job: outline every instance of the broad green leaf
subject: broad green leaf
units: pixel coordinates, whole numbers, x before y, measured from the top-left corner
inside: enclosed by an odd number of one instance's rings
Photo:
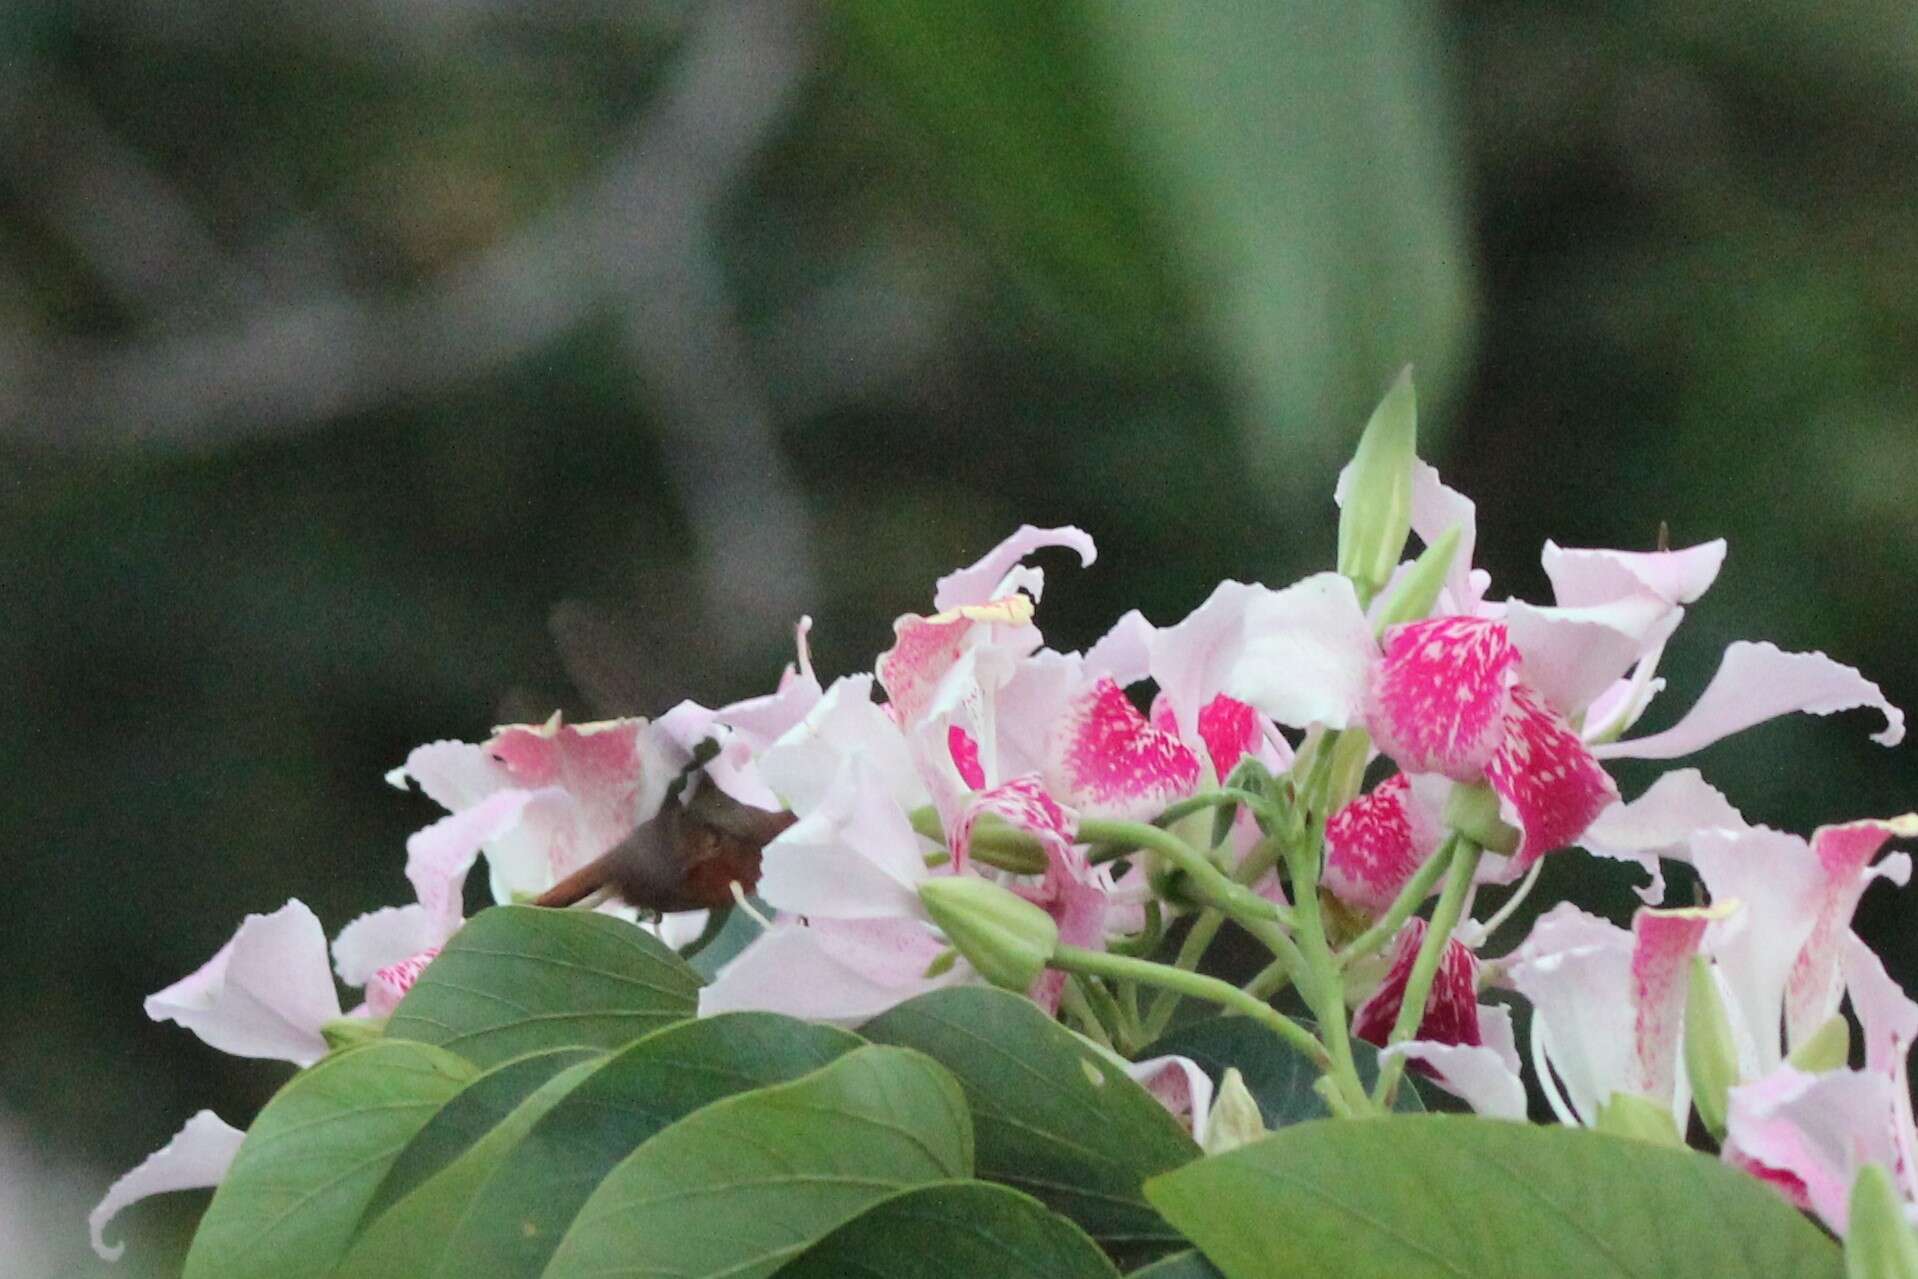
[[[1237,1067],[1258,1105],[1267,1128],[1275,1129],[1306,1120],[1330,1117],[1330,1112],[1313,1087],[1321,1074],[1314,1065],[1273,1032],[1245,1018],[1220,1016],[1189,1023],[1173,1030],[1139,1053],[1142,1059],[1165,1055],[1183,1055],[1194,1061],[1218,1085],[1228,1067]],[[1369,1088],[1377,1076],[1377,1052],[1371,1045],[1355,1041],[1353,1048],[1361,1079]],[[1410,1076],[1404,1078],[1394,1099],[1397,1112],[1418,1113],[1425,1109]]]
[[[1142,1268],[1128,1273],[1127,1279],[1221,1279],[1220,1272],[1201,1254],[1195,1250],[1186,1250],[1169,1256]]]
[[[381,1041],[328,1058],[293,1078],[260,1112],[199,1226],[186,1262],[186,1279],[299,1279],[330,1274],[389,1165],[432,1115],[478,1073],[469,1063],[439,1048],[401,1041]]]
[[[1286,1274],[1446,1275],[1485,1279],[1683,1276],[1687,1279],[1751,1279],[1755,1276],[1836,1279],[1843,1263],[1833,1242],[1758,1180],[1699,1153],[1574,1129],[1438,1115],[1300,1123],[1229,1154],[1197,1162],[1147,1184],[1148,1197],[1231,1279],[1257,1279]]]
[[[964,1085],[974,1118],[979,1176],[1023,1190],[1074,1221],[1123,1262],[1141,1260],[1186,1243],[1143,1198],[1143,1180],[1196,1159],[1199,1152],[1179,1123],[1151,1096],[1102,1056],[1020,996],[984,987],[955,987],[920,996],[881,1015],[861,1030],[871,1040],[919,1049],[943,1063]]]
[[[428,1274],[449,1273],[443,1264],[447,1256],[447,1241],[477,1210],[476,1193],[509,1156],[520,1138],[601,1063],[596,1057],[578,1061],[551,1076],[479,1138],[376,1218],[370,1216],[339,1268],[342,1274],[361,1279],[417,1279]]]
[[[956,1181],[923,1186],[880,1201],[821,1240],[779,1272],[780,1279],[845,1279],[849,1276],[884,1276],[888,1279],[979,1279],[982,1275],[1012,1279],[1117,1279],[1118,1272],[1085,1232],[1026,1195],[1006,1187],[978,1181]]]
[[[535,1091],[561,1070],[598,1055],[591,1049],[555,1049],[505,1063],[475,1078],[434,1114],[393,1161],[368,1204],[363,1220],[370,1221],[466,1152]]]
[[[484,1067],[545,1049],[564,1046],[614,1048],[695,1013],[700,978],[679,957],[650,934],[618,918],[595,912],[509,906],[487,909],[466,924],[429,965],[389,1019],[386,1036],[441,1045]]]
[[[568,1227],[601,1181],[645,1140],[702,1107],[727,1096],[797,1079],[861,1044],[850,1032],[764,1013],[737,1013],[675,1024],[655,1032],[608,1059],[536,1120],[472,1195],[472,1208],[445,1239],[433,1266],[421,1264],[419,1275],[469,1276],[483,1273],[489,1279],[529,1279],[542,1273]]]
[[[658,1133],[615,1168],[581,1209],[545,1273],[548,1279],[672,1274],[677,1279],[760,1279],[869,1206],[905,1188],[971,1175],[972,1135],[961,1088],[939,1065],[923,1055],[893,1048],[866,1045],[798,1080],[717,1101]]]

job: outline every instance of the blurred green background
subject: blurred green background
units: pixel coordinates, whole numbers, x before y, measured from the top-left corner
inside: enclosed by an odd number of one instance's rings
[[[1627,3],[992,3],[349,0],[319,5],[46,2],[0,12],[0,648],[8,802],[0,812],[0,1229],[12,1274],[96,1274],[80,1218],[109,1182],[205,1105],[243,1124],[287,1068],[226,1058],[141,1015],[141,998],[207,959],[243,915],[300,895],[331,927],[405,895],[402,841],[435,810],[380,780],[413,744],[565,709],[658,711],[685,694],[713,702],[769,688],[805,611],[825,675],[868,665],[896,613],[928,606],[931,582],[1022,522],[1082,524],[1101,542],[1095,568],[1055,573],[1042,620],[1058,647],[1083,646],[1128,606],[1174,621],[1225,575],[1279,582],[1331,563],[1333,475],[1397,367],[1416,364],[1426,453],[1480,503],[1480,558],[1502,593],[1544,599],[1540,542],[1637,547],[1729,537],[1727,570],[1675,642],[1655,729],[1687,705],[1732,637],[1832,652],[1917,709],[1918,13],[1901,0],[1704,7]],[[1768,725],[1697,761],[1751,818],[1794,828],[1918,807],[1912,753],[1870,745],[1858,716]],[[172,1274],[198,1200],[178,1195],[127,1214],[125,1275]],[[1909,986],[1918,982],[1910,907],[1880,888],[1861,919]],[[1551,887],[1626,909],[1629,874],[1567,855]]]

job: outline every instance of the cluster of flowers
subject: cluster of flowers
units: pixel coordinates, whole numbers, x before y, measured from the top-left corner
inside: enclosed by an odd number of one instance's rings
[[[1823,827],[1808,840],[1750,824],[1693,769],[1673,771],[1624,802],[1604,761],[1676,759],[1775,715],[1875,707],[1886,746],[1903,737],[1903,717],[1868,679],[1825,656],[1735,642],[1692,709],[1664,732],[1627,737],[1658,691],[1662,648],[1720,570],[1723,542],[1643,553],[1544,547],[1553,604],[1495,601],[1472,559],[1476,509],[1412,454],[1408,386],[1383,405],[1341,481],[1341,567],[1278,589],[1227,581],[1182,622],[1160,628],[1132,611],[1085,653],[1049,650],[1032,620],[1045,583],[1028,556],[1058,546],[1092,564],[1094,542],[1078,529],[1024,527],[977,562],[938,581],[928,614],[902,616],[873,670],[820,684],[799,625],[797,658],[772,694],[714,710],[686,702],[658,719],[507,726],[484,742],[420,746],[391,777],[449,810],[407,842],[407,874],[418,900],[355,919],[332,940],[299,901],[247,921],[205,967],[148,999],[146,1010],[231,1053],[311,1064],[329,1051],[325,1028],[343,1015],[333,977],[365,992],[352,1017],[384,1017],[462,922],[465,877],[483,856],[496,901],[527,902],[579,870],[656,814],[683,770],[735,803],[794,817],[765,847],[756,891],[774,918],[700,993],[701,1013],[757,1008],[852,1025],[934,987],[982,980],[1013,987],[1121,1054],[1142,1047],[1164,1023],[1108,997],[1126,981],[1259,1009],[1328,1073],[1321,1091],[1336,1113],[1366,1115],[1388,1100],[1406,1061],[1487,1116],[1522,1120],[1527,1102],[1509,1008],[1483,991],[1514,992],[1531,1006],[1531,1069],[1560,1121],[1680,1143],[1695,1109],[1726,1157],[1844,1232],[1848,1189],[1864,1164],[1882,1165],[1908,1205],[1918,1204],[1918,1151],[1905,1068],[1918,1010],[1850,929],[1860,897],[1874,878],[1906,883],[1909,857],[1879,854],[1890,837],[1918,837],[1918,816]],[[1572,846],[1645,869],[1644,905],[1624,929],[1563,902],[1543,914],[1521,946],[1494,959],[1480,951],[1536,881],[1541,857]],[[142,1195],[218,1181],[241,1135],[204,1111],[167,1147],[115,1185],[92,1218],[96,1248],[109,1217]],[[1242,991],[1192,971],[1222,921],[1234,919],[1273,950],[1273,968]],[[1133,1069],[1206,1136],[1213,1087],[1189,1062],[1163,1059]],[[1664,907],[1663,860],[1692,866],[1711,904]],[[1385,1068],[1371,1091],[1356,1080],[1349,1037],[1380,1044]],[[1196,913],[1176,963],[1153,963],[1165,919]],[[1264,1002],[1289,981],[1318,1018],[1310,1031]],[[702,932],[699,915],[637,920],[677,946]],[[1863,1030],[1863,1069],[1849,1067],[1846,996]],[[1495,913],[1474,918],[1480,888],[1515,883]],[[1132,691],[1148,680],[1157,691],[1144,711]],[[1401,563],[1409,533],[1426,549]]]

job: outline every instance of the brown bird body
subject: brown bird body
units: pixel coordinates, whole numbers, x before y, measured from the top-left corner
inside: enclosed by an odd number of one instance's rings
[[[791,813],[767,811],[741,804],[707,781],[682,802],[679,786],[669,794],[657,815],[634,829],[624,840],[535,899],[539,906],[566,907],[608,890],[632,907],[664,913],[731,907],[735,901],[733,884],[750,893],[759,879],[763,846],[796,820]]]

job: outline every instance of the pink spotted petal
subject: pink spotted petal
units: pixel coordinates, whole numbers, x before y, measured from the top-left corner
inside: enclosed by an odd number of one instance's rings
[[[1872,880],[1883,877],[1901,886],[1910,880],[1910,857],[1897,852],[1874,867],[1873,861],[1888,839],[1918,837],[1918,814],[1890,822],[1862,821],[1821,828],[1814,833],[1810,846],[1818,867],[1818,892],[1810,907],[1814,921],[1790,974],[1786,995],[1787,1042],[1795,1045],[1838,1011],[1843,985],[1840,968],[1843,946],[1859,901]]]
[[[1722,909],[1638,910],[1631,925],[1634,938],[1631,966],[1634,1024],[1633,1041],[1634,1075],[1623,1085],[1627,1090],[1674,1108],[1674,1120],[1682,1126],[1684,1113],[1677,1106],[1678,1065],[1691,959],[1697,952],[1709,924],[1727,913]]]
[[[976,975],[963,958],[939,976],[927,977],[927,970],[948,948],[928,924],[913,920],[812,921],[809,925],[784,919],[751,943],[699,992],[699,1012],[702,1017],[730,1011],[766,1011],[853,1027],[915,996],[942,987],[976,980]]]
[[[1244,650],[1246,615],[1250,603],[1268,593],[1266,588],[1229,581],[1219,583],[1203,603],[1178,624],[1154,631],[1148,638],[1148,672],[1177,719],[1177,736],[1184,741],[1197,741],[1199,711],[1209,699],[1224,689]]]
[[[1420,1025],[1414,1038],[1422,1042],[1471,1046],[1482,1044],[1477,997],[1479,964],[1474,953],[1454,939],[1448,937]],[[1415,916],[1397,933],[1390,956],[1388,973],[1379,987],[1353,1014],[1352,1034],[1365,1041],[1383,1047],[1400,1012],[1409,978],[1427,930],[1426,920]]]
[[[1562,717],[1535,700],[1523,684],[1511,689],[1502,742],[1485,770],[1485,779],[1498,794],[1505,819],[1521,831],[1521,841],[1511,860],[1511,873],[1523,871],[1543,855],[1576,841],[1602,811],[1618,799],[1617,786]]]
[[[1881,1073],[1840,1070],[1811,1076],[1785,1064],[1756,1082],[1734,1088],[1729,1092],[1727,1150],[1767,1171],[1766,1180],[1801,1192],[1813,1211],[1841,1237],[1847,1229],[1849,1191],[1858,1169],[1870,1161],[1891,1170],[1897,1161],[1890,1121],[1894,1106],[1890,1081]]]
[[[1763,721],[1795,711],[1823,715],[1860,707],[1877,709],[1884,717],[1886,727],[1872,739],[1889,747],[1904,737],[1904,713],[1887,701],[1879,687],[1853,669],[1818,653],[1785,653],[1772,644],[1737,641],[1728,646],[1716,674],[1688,713],[1673,727],[1651,736],[1599,746],[1594,753],[1603,758],[1671,759],[1686,755]]]
[[[1089,567],[1096,560],[1096,548],[1090,535],[1072,525],[1045,529],[1023,524],[1018,530],[973,565],[942,577],[936,584],[934,607],[941,611],[989,601],[1008,592],[1001,587],[1008,575],[1032,552],[1047,547],[1066,547],[1078,554],[1082,567]],[[1031,590],[1035,598],[1039,591]]]
[[[1726,553],[1726,541],[1718,539],[1691,547],[1661,552],[1630,552],[1600,549],[1564,548],[1547,541],[1541,559],[1558,604],[1573,607],[1602,604],[1636,594],[1649,593],[1673,605],[1691,604],[1701,597],[1716,579]]]
[[[1713,828],[1744,830],[1748,825],[1734,807],[1693,768],[1664,773],[1645,793],[1631,802],[1615,801],[1601,812],[1578,840],[1579,845],[1598,856],[1637,863],[1649,873],[1651,883],[1637,892],[1649,904],[1657,904],[1665,895],[1661,858],[1689,861],[1689,839],[1694,831]]]
[[[1067,703],[1065,714],[1053,728],[1047,778],[1065,801],[1090,814],[1139,821],[1155,815],[1169,803],[1191,793],[1201,781],[1198,756],[1175,735],[1152,726],[1113,679],[1103,677],[1083,689]]]
[[[1224,780],[1246,754],[1257,754],[1266,741],[1266,728],[1261,716],[1250,706],[1221,693],[1205,704],[1197,718],[1198,742],[1203,745],[1217,779]],[[1161,692],[1155,699],[1151,711],[1151,723],[1160,731],[1178,735],[1178,721],[1168,698]]]
[[[327,957],[326,939],[316,916],[302,903],[293,899],[270,915],[247,915],[232,939],[200,969],[146,999],[145,1012],[155,1021],[175,1021],[218,1050],[237,1056],[286,1060],[302,1067],[322,1058],[328,1049],[319,1029],[342,1014]]]
[[[1375,671],[1369,692],[1367,720],[1379,749],[1407,772],[1438,772],[1459,781],[1477,781],[1492,760],[1505,733],[1518,656],[1502,623],[1467,617],[1443,617],[1394,627],[1386,636],[1384,658]]]
[[[431,962],[440,953],[440,947],[432,946],[397,963],[378,969],[366,983],[365,998],[367,1012],[374,1017],[389,1016]]]
[[[1400,772],[1349,803],[1325,823],[1326,858],[1322,882],[1342,903],[1375,914],[1388,908],[1418,868],[1435,852],[1444,835],[1433,815],[1413,798],[1410,776]]]
[[[98,1205],[89,1213],[88,1224],[93,1249],[104,1261],[118,1261],[125,1252],[125,1244],[107,1244],[104,1231],[119,1212],[139,1201],[158,1194],[217,1186],[224,1177],[244,1139],[246,1133],[224,1122],[210,1110],[203,1110],[194,1115],[166,1145],[114,1182]]]

